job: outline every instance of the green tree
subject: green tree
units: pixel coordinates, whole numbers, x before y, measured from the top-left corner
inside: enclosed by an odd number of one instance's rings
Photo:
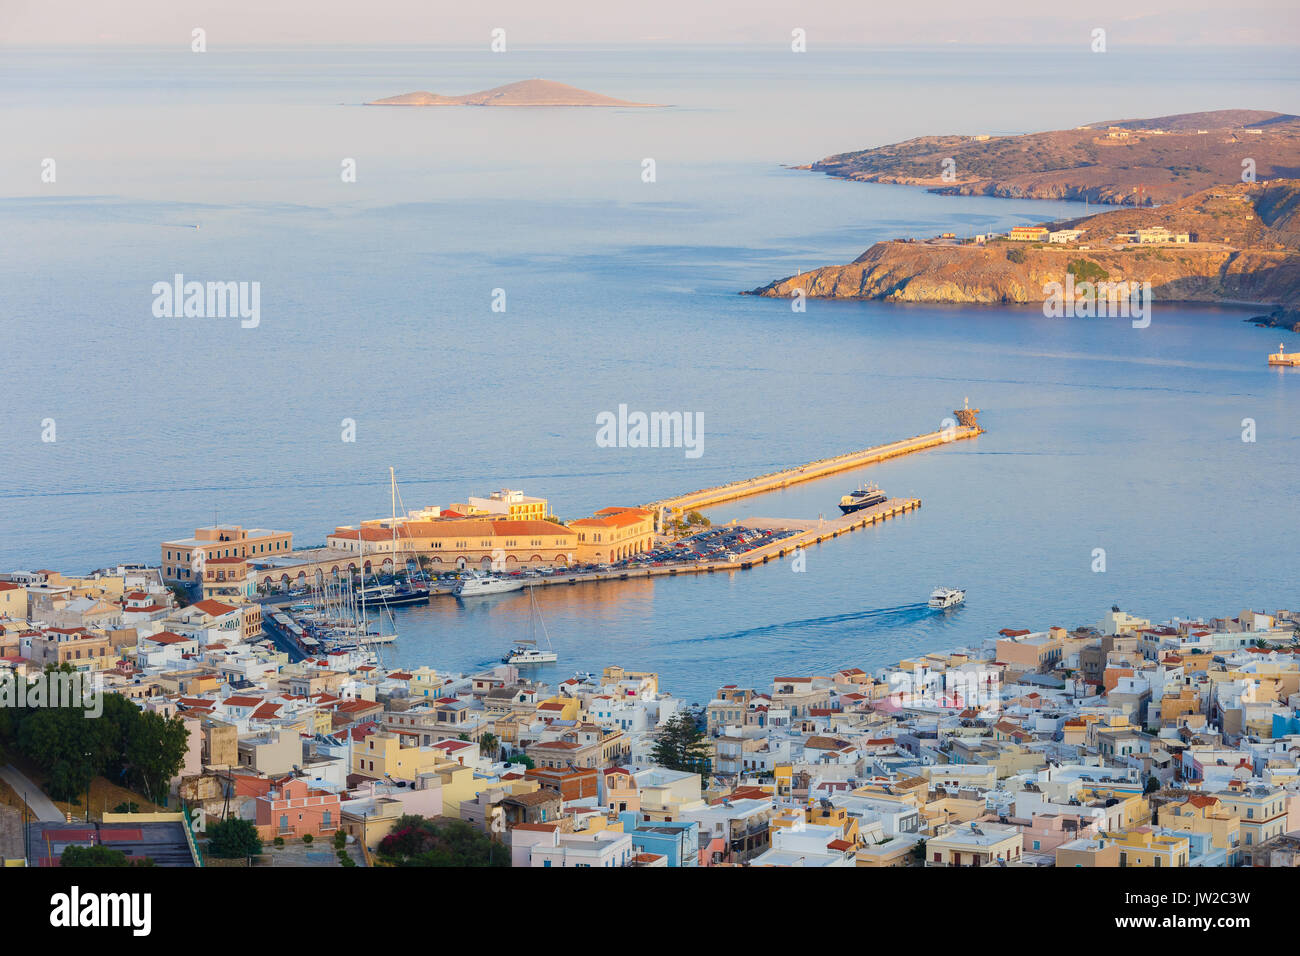
[[[700,717],[697,710],[678,711],[660,728],[651,752],[651,759],[656,764],[671,770],[706,774],[710,772],[712,748],[700,726]]]
[[[75,867],[151,867],[155,862],[150,858],[131,859],[122,851],[100,845],[85,847],[69,845],[60,856],[60,868]]]
[[[495,761],[500,749],[500,744],[498,739],[493,733],[485,733],[480,736],[479,745],[480,753]]]
[[[128,766],[128,775],[151,801],[158,803],[165,801],[171,781],[178,773],[184,761],[189,733],[178,717],[167,718],[155,712],[139,712],[124,752]]]
[[[516,753],[507,758],[507,762],[513,764],[519,764],[525,767],[525,769],[534,769],[535,765],[533,760],[525,754],[521,753]]]
[[[209,824],[206,831],[209,839],[208,851],[213,857],[235,859],[260,854],[262,850],[262,843],[253,824],[249,821],[233,817],[215,823]]]
[[[464,821],[446,818],[429,819],[418,815],[404,815],[397,820],[392,831],[379,843],[378,856],[382,863],[402,867],[510,867],[510,857],[485,834]]]

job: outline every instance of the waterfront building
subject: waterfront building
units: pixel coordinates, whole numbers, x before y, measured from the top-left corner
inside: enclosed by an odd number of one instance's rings
[[[346,556],[334,562],[327,573],[366,571],[391,573],[394,568],[404,568],[408,559],[417,560],[436,571],[472,568],[508,570],[522,566],[560,566],[572,563],[578,550],[577,532],[551,521],[533,519],[483,518],[401,522],[393,528],[341,526],[327,537],[327,546]]]
[[[487,516],[497,518],[508,518],[516,520],[545,520],[550,517],[547,499],[529,496],[518,490],[505,489],[492,493],[486,497],[469,496],[466,502],[452,504],[449,510],[465,517]]]
[[[577,562],[582,563],[602,563],[621,560],[652,549],[654,545],[655,512],[645,509],[626,507],[610,507],[598,511],[591,517],[571,521],[568,526],[577,534]]]
[[[215,525],[196,529],[193,537],[161,542],[162,576],[167,581],[189,585],[201,582],[203,577],[199,570],[208,562],[220,558],[261,558],[271,555],[289,553],[292,549],[292,532],[260,529],[245,529],[237,525]]]

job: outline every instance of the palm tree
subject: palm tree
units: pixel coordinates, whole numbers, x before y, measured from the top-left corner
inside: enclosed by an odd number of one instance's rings
[[[480,753],[491,757],[494,763],[500,750],[500,742],[493,733],[485,733],[481,735],[479,742]]]

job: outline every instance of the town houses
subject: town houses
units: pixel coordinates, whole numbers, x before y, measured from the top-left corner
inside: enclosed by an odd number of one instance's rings
[[[90,673],[141,709],[179,718],[188,732],[186,757],[169,790],[181,805],[209,820],[237,814],[267,840],[338,839],[362,864],[375,865],[382,840],[411,815],[464,821],[520,867],[1044,867],[1055,866],[1190,867],[1293,866],[1300,857],[1300,614],[1244,609],[1232,616],[1154,623],[1114,607],[1089,627],[1010,621],[976,645],[920,654],[869,670],[849,660],[830,672],[804,673],[796,666],[758,686],[724,683],[705,704],[688,706],[657,673],[611,664],[550,683],[507,663],[468,673],[384,665],[372,651],[353,647],[301,658],[260,632],[246,602],[178,601],[158,570],[121,567],[74,579],[49,571],[7,574],[3,594],[23,593],[0,620],[1,676],[34,678],[51,662]],[[690,759],[666,759],[660,742],[685,728],[694,741]],[[256,540],[231,529],[229,544]]]

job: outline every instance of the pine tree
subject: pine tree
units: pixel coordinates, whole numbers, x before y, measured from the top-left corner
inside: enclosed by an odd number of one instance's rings
[[[686,710],[675,714],[660,728],[651,755],[654,763],[667,769],[705,774],[709,773],[712,749],[704,733],[700,728],[698,714]]]

